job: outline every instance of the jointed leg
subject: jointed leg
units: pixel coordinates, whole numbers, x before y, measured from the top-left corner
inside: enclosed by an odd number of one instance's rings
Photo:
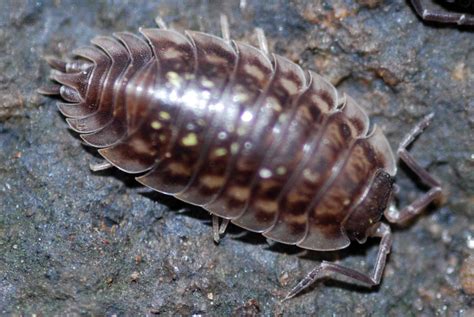
[[[417,136],[419,136],[428,125],[433,117],[432,113],[423,118],[405,137],[400,144],[398,151],[397,151],[400,158],[420,179],[423,183],[430,187],[430,190],[410,204],[399,211],[393,206],[385,212],[385,216],[390,222],[395,223],[403,222],[417,215],[428,205],[435,200],[441,198],[442,194],[441,184],[431,176],[411,155],[406,148],[414,141]]]
[[[379,284],[384,270],[387,256],[390,252],[392,241],[392,237],[390,227],[383,223],[378,223],[373,227],[369,236],[372,237],[380,237],[381,241],[379,247],[378,253],[373,272],[370,275],[362,273],[353,269],[342,266],[335,263],[323,261],[320,265],[313,270],[290,291],[284,299],[285,300],[290,299],[308,287],[320,278],[328,276],[331,273],[335,273],[352,279],[365,285],[370,287]]]
[[[413,6],[418,15],[424,20],[431,21],[446,23],[456,23],[460,25],[474,25],[474,15],[458,13],[437,11],[431,11],[424,8],[421,0],[411,0]]]
[[[160,16],[158,16],[155,18],[155,22],[159,28],[164,29],[168,29],[167,25],[164,21]]]
[[[103,160],[105,161],[98,163],[90,163],[89,166],[90,170],[94,172],[96,172],[108,169],[112,167],[113,167],[113,165],[107,161]]]
[[[228,219],[223,219],[219,229],[219,235],[223,235],[225,232],[230,222],[230,220]]]
[[[263,29],[259,28],[256,28],[255,30],[257,35],[259,46],[260,49],[267,55],[269,55],[268,43],[264,32]]]
[[[231,40],[230,37],[229,25],[227,16],[225,14],[221,14],[220,16],[220,20],[222,37],[226,42],[230,43]]]
[[[230,221],[227,219],[223,219],[222,223],[219,226],[219,217],[213,214],[212,217],[213,234],[213,238],[216,243],[219,243],[220,239],[220,236],[225,233],[225,231]]]

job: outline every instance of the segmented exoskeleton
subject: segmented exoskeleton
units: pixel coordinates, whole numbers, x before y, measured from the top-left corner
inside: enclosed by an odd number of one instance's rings
[[[313,71],[305,71],[288,59],[268,52],[263,32],[259,31],[260,49],[228,39],[227,19],[223,18],[223,39],[205,33],[188,31],[183,34],[167,29],[160,19],[161,29],[140,29],[142,37],[129,33],[115,33],[113,37],[97,37],[92,40],[93,45],[73,51],[75,60],[67,62],[48,57],[49,64],[56,69],[51,76],[57,84],[41,90],[43,94],[59,95],[68,103],[60,103],[58,107],[72,129],[79,133],[86,144],[98,148],[100,154],[109,162],[94,169],[114,166],[128,173],[141,174],[136,179],[148,187],[205,208],[217,218],[225,218],[224,224],[219,230],[217,220],[214,227],[216,240],[228,221],[277,241],[313,250],[335,250],[347,247],[353,239],[363,244],[368,237],[382,237],[375,271],[369,276],[333,263],[323,262],[286,296],[292,297],[320,276],[331,271],[340,273],[370,285],[378,285],[391,242],[390,228],[380,221],[390,201],[396,162],[386,138],[378,127],[369,128],[369,117],[349,96],[339,96],[334,86]],[[386,215],[387,220],[395,222],[411,217],[439,195],[441,191],[438,183],[410,157],[404,148],[429,124],[431,114],[422,120],[402,143],[397,153],[433,190],[399,212],[392,208]]]

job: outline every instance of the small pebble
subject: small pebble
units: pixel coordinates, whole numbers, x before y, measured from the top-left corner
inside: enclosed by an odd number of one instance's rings
[[[130,278],[132,282],[137,282],[140,274],[138,273],[140,272],[135,271],[131,274]]]
[[[469,295],[474,295],[474,255],[470,255],[463,263],[460,273],[460,280],[462,288],[465,293]]]

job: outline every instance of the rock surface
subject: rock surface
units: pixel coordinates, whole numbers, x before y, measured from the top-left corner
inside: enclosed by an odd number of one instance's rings
[[[312,0],[278,1],[84,1],[7,1],[0,1],[0,314],[52,314],[119,315],[142,314],[227,316],[232,315],[351,316],[473,316],[474,300],[462,291],[459,274],[462,263],[474,250],[474,36],[473,29],[424,24],[405,1],[360,1],[338,0],[325,2]],[[368,271],[375,258],[377,241],[330,253],[302,252],[296,248],[270,243],[257,234],[249,234],[233,226],[218,246],[212,242],[209,215],[204,211],[140,187],[131,177],[116,170],[99,173],[89,172],[88,163],[97,159],[96,152],[81,145],[77,135],[69,131],[53,100],[36,95],[35,89],[48,81],[48,67],[40,57],[47,55],[65,57],[74,48],[85,45],[94,36],[125,30],[136,32],[139,26],[153,27],[153,18],[159,14],[175,29],[197,29],[219,35],[219,13],[229,16],[232,38],[255,44],[254,26],[265,29],[272,50],[322,74],[366,108],[374,123],[382,126],[394,149],[409,129],[426,113],[435,112],[433,124],[412,147],[412,154],[441,181],[447,193],[447,201],[442,207],[432,208],[410,225],[394,228],[394,244],[381,286],[371,290],[339,282],[327,281],[318,283],[309,291],[287,302],[279,303],[283,295],[322,259],[333,260]],[[423,191],[402,167],[396,181],[401,187],[399,202],[404,205]]]

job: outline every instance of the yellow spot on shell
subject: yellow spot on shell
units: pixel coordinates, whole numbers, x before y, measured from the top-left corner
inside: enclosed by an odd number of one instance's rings
[[[169,48],[165,50],[162,50],[162,52],[161,52],[166,59],[174,59],[180,57],[182,54],[182,52],[177,50],[173,48]]]
[[[183,136],[182,141],[183,145],[188,146],[193,146],[197,145],[198,141],[197,136],[195,133],[188,133],[184,138]]]
[[[278,175],[284,175],[286,173],[287,169],[283,166],[279,166],[276,171]]]
[[[253,115],[252,112],[247,110],[248,111],[244,111],[244,112],[241,116],[241,120],[245,122],[248,122],[252,120],[253,119]]]
[[[219,157],[222,156],[226,155],[227,154],[227,150],[224,148],[219,148],[217,149],[216,149],[214,153],[215,153],[215,155]]]
[[[242,126],[237,129],[237,134],[241,136],[245,134],[246,132],[246,128]]]
[[[206,79],[203,79],[201,83],[202,83],[203,87],[207,88],[211,88],[214,87],[214,83],[210,80]]]
[[[160,129],[162,126],[162,124],[158,121],[154,121],[151,123],[151,127],[156,130]]]
[[[181,76],[178,73],[171,71],[167,73],[166,76],[168,80],[172,85],[176,87],[180,87],[181,85],[182,80]]]
[[[272,172],[268,169],[264,168],[259,171],[259,176],[262,178],[270,178],[272,176]]]
[[[316,182],[316,181],[319,177],[318,173],[314,173],[309,169],[305,169],[303,172],[303,174],[304,178],[311,182]]]
[[[281,107],[279,103],[274,103],[276,104],[272,104],[272,108],[277,112],[281,112],[283,108]]]
[[[159,112],[159,115],[161,119],[165,120],[169,120],[171,117],[169,113],[164,111],[160,111],[162,112]]]
[[[278,120],[280,123],[284,123],[287,119],[288,117],[285,113],[281,113],[278,118]]]
[[[243,93],[238,93],[234,95],[232,99],[233,102],[240,103],[246,102],[249,98],[247,94]]]
[[[236,154],[237,153],[239,148],[239,144],[237,143],[232,143],[231,146],[231,152],[232,154]]]

